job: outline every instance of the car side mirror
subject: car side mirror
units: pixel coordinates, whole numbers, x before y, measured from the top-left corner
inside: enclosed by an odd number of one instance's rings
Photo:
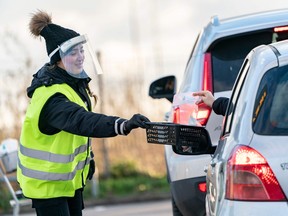
[[[167,76],[156,80],[150,84],[149,91],[149,96],[153,98],[154,99],[158,99],[165,98],[171,102],[172,104],[174,94],[176,93],[176,77],[174,76]]]
[[[146,128],[147,140],[148,143],[163,144],[168,145],[172,145],[173,151],[178,154],[185,155],[195,155],[208,154],[212,154],[216,151],[216,146],[212,146],[212,144],[209,133],[205,128],[201,126],[197,126],[185,125],[163,122],[165,123],[159,122],[147,122],[148,127]]]

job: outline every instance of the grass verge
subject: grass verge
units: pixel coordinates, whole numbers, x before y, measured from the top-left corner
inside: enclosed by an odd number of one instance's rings
[[[97,185],[91,181],[88,182],[86,187],[84,191],[84,199],[89,199],[93,197],[93,190],[95,195],[95,188],[97,192],[97,199],[105,199],[121,197],[135,196],[139,195],[148,194],[169,193],[169,185],[165,176],[163,177],[152,177],[144,175],[139,175],[141,176],[131,177],[112,178],[104,179],[100,179]]]

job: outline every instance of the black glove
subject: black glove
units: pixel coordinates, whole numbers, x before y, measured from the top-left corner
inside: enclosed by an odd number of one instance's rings
[[[87,178],[87,179],[91,180],[92,179],[95,172],[95,162],[93,158],[94,158],[94,154],[91,150],[90,152],[90,158],[91,156],[90,160],[90,164],[88,173]]]
[[[132,118],[129,120],[125,122],[124,128],[125,134],[129,134],[131,131],[131,130],[139,127],[143,128],[147,128],[148,126],[148,125],[144,123],[146,122],[150,122],[150,120],[146,117],[140,114],[134,114]]]
[[[87,179],[91,180],[92,179],[95,172],[95,162],[92,158],[90,161],[89,171],[88,172]]]

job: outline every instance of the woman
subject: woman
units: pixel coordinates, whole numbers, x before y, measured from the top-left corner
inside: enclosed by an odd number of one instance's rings
[[[21,132],[17,173],[17,179],[25,196],[32,199],[32,207],[35,208],[38,216],[63,216],[82,215],[83,203],[82,192],[87,178],[92,179],[95,168],[89,137],[112,137],[118,135],[128,135],[130,131],[138,127],[145,128],[149,119],[142,115],[136,114],[129,120],[113,116],[108,116],[92,112],[90,97],[97,99],[91,92],[88,85],[90,80],[89,71],[84,70],[84,66],[90,56],[94,67],[98,73],[101,68],[87,47],[88,41],[87,36],[81,35],[74,31],[52,23],[50,15],[43,11],[39,11],[32,16],[29,26],[32,35],[38,37],[42,36],[45,40],[47,53],[51,61],[46,64],[35,74],[31,85],[27,90],[27,94],[31,101],[28,107]]]

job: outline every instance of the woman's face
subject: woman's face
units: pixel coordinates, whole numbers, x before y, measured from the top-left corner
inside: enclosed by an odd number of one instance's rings
[[[62,58],[62,62],[65,70],[68,72],[76,75],[81,73],[83,70],[83,65],[85,57],[84,52],[83,44],[79,44],[69,50]]]

